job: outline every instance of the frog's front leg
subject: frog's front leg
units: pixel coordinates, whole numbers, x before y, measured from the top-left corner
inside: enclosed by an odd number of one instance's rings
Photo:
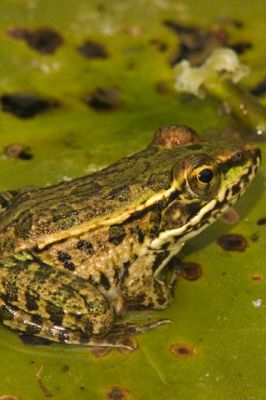
[[[175,256],[167,258],[164,266],[158,274],[155,267],[160,268],[161,263],[165,260],[162,253],[160,253],[159,257],[153,254],[146,255],[145,258],[139,257],[131,266],[123,283],[125,296],[128,308],[136,310],[141,309],[153,309],[162,310],[168,307],[171,302],[172,302],[176,285],[177,279],[179,275],[180,268],[178,260]],[[149,267],[143,268],[143,263],[147,262],[147,261],[150,256]]]
[[[83,344],[91,346],[98,346],[117,347],[115,343],[106,342],[104,337],[110,330],[114,321],[114,313],[113,308],[102,294],[93,286],[85,280],[66,272],[58,270],[34,258],[27,257],[23,260],[14,258],[5,260],[5,265],[0,265],[0,318],[4,324],[13,329],[56,341],[73,344]]]

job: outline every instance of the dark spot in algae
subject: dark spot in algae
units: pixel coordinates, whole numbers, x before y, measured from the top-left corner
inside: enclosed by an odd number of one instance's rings
[[[169,64],[173,66],[184,59],[188,59],[191,65],[201,65],[208,57],[214,49],[226,44],[227,40],[227,36],[225,30],[219,26],[206,30],[199,26],[182,24],[172,20],[165,20],[162,24],[177,35],[179,39],[177,49],[171,56],[169,60]]]
[[[10,94],[6,94],[2,95],[0,99],[3,111],[14,115],[19,118],[30,118],[40,113],[42,113],[51,109],[58,107],[58,102],[48,99],[43,98],[35,94],[23,93],[12,93]]]
[[[257,225],[261,226],[262,225],[266,225],[266,217],[264,217],[262,218],[257,221]]]
[[[103,59],[108,58],[109,55],[108,54],[106,50],[102,44],[96,42],[91,40],[86,40],[77,50],[85,57],[91,59],[98,58]]]
[[[110,391],[107,392],[107,400],[125,400],[128,398],[129,392],[127,389],[122,388],[118,386],[113,386]]]
[[[7,33],[14,38],[23,40],[27,43],[29,47],[41,53],[46,54],[53,54],[59,46],[63,44],[63,39],[61,35],[56,31],[52,29],[48,28],[39,28],[35,30],[30,30],[23,28],[10,28]]]
[[[8,157],[14,158],[18,158],[24,160],[29,160],[33,158],[33,156],[31,152],[30,147],[17,143],[13,143],[15,144],[11,144],[5,147],[4,152],[4,154]]]
[[[194,281],[198,279],[202,276],[203,272],[201,265],[197,263],[189,262],[182,262],[180,266],[180,268],[181,276],[185,279],[189,281]]]
[[[244,236],[243,236],[239,234],[235,234],[231,233],[233,234],[225,234],[221,236],[217,239],[217,244],[225,250],[228,251],[233,251],[244,252],[246,249],[248,245],[247,241]]]
[[[232,44],[229,45],[229,47],[235,51],[238,55],[241,55],[245,53],[245,52],[253,47],[252,43],[247,41],[246,42],[242,41],[244,42],[239,42]]]
[[[62,364],[61,367],[61,371],[64,373],[68,372],[70,369],[69,365],[67,364]]]
[[[154,38],[150,40],[150,44],[154,46],[159,52],[165,52],[167,50],[168,46],[163,40],[155,38]]]
[[[185,344],[177,343],[172,345],[171,344],[170,350],[171,354],[176,357],[179,358],[189,358],[196,354],[196,350],[192,347]]]
[[[266,92],[266,78],[265,78],[259,82],[252,88],[251,87],[250,93],[255,96],[263,96]]]
[[[252,280],[256,282],[258,282],[264,280],[264,278],[262,274],[256,273],[257,274],[253,274],[251,277]]]
[[[109,88],[98,88],[90,94],[85,98],[85,102],[93,109],[97,111],[109,111],[118,108],[121,104],[121,99],[120,92],[117,88],[113,87]]]
[[[174,93],[169,83],[164,81],[157,81],[155,85],[155,90],[158,94],[163,95],[169,95]]]
[[[251,235],[250,237],[251,241],[255,242],[259,239],[259,235],[257,232],[252,234]]]

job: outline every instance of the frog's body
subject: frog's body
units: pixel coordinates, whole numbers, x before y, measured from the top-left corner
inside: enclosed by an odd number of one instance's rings
[[[88,176],[42,189],[27,189],[16,192],[6,192],[0,195],[0,241],[1,255],[0,278],[0,319],[9,327],[53,340],[71,343],[95,344],[94,338],[102,337],[111,331],[117,316],[121,315],[126,308],[140,309],[145,308],[164,309],[172,299],[175,276],[169,284],[164,276],[169,262],[187,240],[197,234],[212,222],[240,197],[249,182],[253,179],[260,161],[259,150],[248,145],[240,147],[233,144],[200,142],[193,131],[185,127],[173,125],[158,131],[153,141],[145,150],[123,159],[103,170]]]

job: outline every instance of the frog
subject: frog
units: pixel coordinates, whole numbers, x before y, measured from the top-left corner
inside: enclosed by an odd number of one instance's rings
[[[216,138],[204,140],[192,129],[183,125],[171,124],[157,130],[150,144],[145,148],[89,175],[42,188],[33,187],[2,192],[0,199],[0,321],[6,326],[18,332],[60,343],[112,348],[121,346],[121,332],[133,335],[144,332],[169,321],[161,319],[141,325],[122,321],[124,316],[132,310],[164,310],[172,303],[179,272],[177,255],[188,240],[196,236],[225,213],[242,195],[255,176],[261,160],[260,149],[250,144]]]

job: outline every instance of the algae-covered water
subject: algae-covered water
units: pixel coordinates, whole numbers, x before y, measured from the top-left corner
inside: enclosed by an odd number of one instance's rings
[[[188,49],[195,37],[201,37],[201,45],[209,51],[215,46],[226,45],[237,50],[242,60],[252,71],[243,84],[248,90],[255,87],[265,76],[265,0],[223,0],[210,1],[139,0],[88,1],[84,0],[1,0],[0,5],[0,94],[2,111],[0,117],[0,190],[31,185],[43,186],[92,172],[144,147],[158,127],[174,122],[189,125],[203,135],[237,123],[218,103],[207,97],[203,100],[178,94],[172,89],[173,66],[180,56],[190,56],[196,64],[203,53]],[[139,350],[128,354],[114,351],[101,356],[87,348],[55,344],[39,345],[25,344],[16,333],[0,326],[0,399],[38,400],[48,398],[58,399],[161,400],[266,400],[266,275],[265,252],[266,245],[265,202],[266,165],[264,161],[255,182],[237,206],[242,221],[232,227],[219,222],[188,244],[182,253],[185,262],[192,263],[179,280],[174,303],[164,312],[130,314],[133,319],[141,321],[147,317],[172,319],[172,323],[138,337]],[[218,238],[227,233],[237,233],[245,244],[243,251],[227,251],[217,244]],[[196,30],[196,34],[189,37],[184,26]],[[257,99],[266,105],[266,95],[262,92]],[[266,146],[262,141],[260,146],[264,155]]]

